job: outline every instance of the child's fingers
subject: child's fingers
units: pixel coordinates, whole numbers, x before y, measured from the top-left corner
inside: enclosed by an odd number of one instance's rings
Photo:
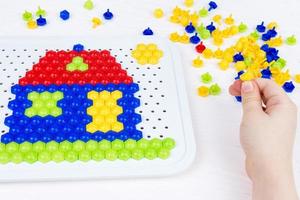
[[[261,98],[264,103],[266,106],[266,112],[270,114],[270,111],[271,113],[273,107],[277,105],[285,105],[283,106],[293,105],[293,104],[289,98],[280,86],[279,86],[273,81],[272,80],[259,78],[254,81],[254,86],[256,86],[261,94]],[[229,93],[234,96],[242,96],[241,91],[242,81],[238,80],[236,80],[229,88]]]
[[[236,80],[229,88],[229,93],[233,96],[241,96],[241,83],[243,83],[239,80]]]
[[[275,106],[282,105],[287,105],[292,104],[291,100],[289,98],[283,90],[282,88],[277,85],[274,81],[267,79],[256,79],[256,82],[258,86],[263,97],[264,102],[268,111]]]
[[[263,113],[262,102],[261,94],[260,93],[260,89],[255,81],[245,81],[242,83],[241,90],[242,102],[243,106],[244,116],[249,115],[251,115],[251,113],[260,114],[258,113]]]

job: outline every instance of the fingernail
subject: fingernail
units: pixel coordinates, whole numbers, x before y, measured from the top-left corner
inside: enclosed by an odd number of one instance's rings
[[[242,83],[242,87],[241,88],[244,93],[252,92],[254,88],[253,85],[254,84],[250,81],[246,81]]]

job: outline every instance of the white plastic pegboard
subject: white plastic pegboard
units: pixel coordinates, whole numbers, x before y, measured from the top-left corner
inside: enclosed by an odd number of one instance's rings
[[[99,162],[91,161],[85,163],[78,161],[74,163],[63,162],[59,163],[50,162],[46,164],[39,163],[29,164],[25,163],[0,165],[0,181],[46,180],[100,178],[136,177],[151,176],[161,176],[173,174],[182,171],[190,165],[193,160],[195,153],[195,147],[189,109],[182,71],[181,61],[179,53],[174,46],[167,42],[157,38],[147,39],[143,38],[131,39],[101,38],[56,38],[4,38],[0,39],[0,127],[1,135],[7,132],[8,128],[4,124],[5,117],[10,115],[11,111],[7,108],[8,102],[15,97],[10,91],[11,86],[18,83],[18,80],[25,75],[26,71],[31,70],[33,65],[39,61],[39,58],[43,57],[48,50],[68,50],[72,48],[74,44],[80,43],[84,45],[86,50],[100,50],[106,49],[111,51],[111,53],[134,80],[134,82],[139,84],[140,90],[134,95],[141,100],[141,106],[136,109],[137,113],[141,114],[142,118],[142,122],[138,124],[137,129],[143,132],[143,137],[147,139],[158,138],[162,139],[168,137],[173,138],[176,142],[176,147],[172,150],[170,158],[166,160],[155,159],[150,161],[145,159],[138,161],[133,160],[123,161],[110,161],[104,160]],[[131,52],[138,43],[155,43],[165,54],[157,65],[148,65],[140,66],[131,56]]]

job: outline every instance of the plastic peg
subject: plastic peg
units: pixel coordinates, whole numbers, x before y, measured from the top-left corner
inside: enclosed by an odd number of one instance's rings
[[[154,17],[158,19],[163,17],[164,15],[164,11],[160,8],[156,8],[158,9],[155,9],[153,13]]]
[[[238,28],[240,33],[243,33],[247,31],[248,30],[248,26],[246,24],[242,23],[238,26]]]
[[[150,27],[149,27],[143,31],[143,35],[148,35],[146,36],[153,35],[154,34],[152,30],[151,31]]]
[[[185,0],[184,3],[186,7],[192,7],[194,4],[194,0]]]
[[[284,90],[288,93],[294,92],[292,91],[296,88],[295,87],[292,81],[288,82],[285,82],[283,86],[282,86]]]
[[[208,10],[207,9],[203,7],[203,8],[199,10],[199,16],[203,18],[208,16]]]
[[[70,17],[70,13],[66,10],[64,10],[60,12],[60,18],[63,20],[68,20]]]
[[[209,3],[209,7],[208,11],[211,11],[217,8],[218,7],[216,3],[217,2],[211,1]]]
[[[92,0],[86,0],[84,4],[84,8],[88,10],[92,10],[94,8],[94,4]]]
[[[47,22],[46,18],[43,18],[41,14],[40,16],[36,21],[37,25],[40,26],[44,26],[48,23]]]
[[[29,22],[27,21],[31,21],[33,18],[33,16],[31,12],[25,11],[22,16],[23,20]]]
[[[202,43],[204,42],[200,42],[200,44],[198,44],[195,48],[197,52],[201,54],[206,48],[206,46]]]
[[[210,22],[212,23],[205,28],[211,32],[209,33],[211,33],[216,30],[216,28],[213,23],[214,22]]]
[[[297,44],[297,40],[295,36],[293,35],[289,37],[286,39],[286,44],[292,46]]]
[[[36,12],[36,16],[38,17],[42,16],[45,17],[46,15],[46,11],[39,6],[37,11]]]
[[[194,33],[195,32],[195,28],[191,22],[190,24],[185,27],[186,32],[189,33]]]
[[[263,22],[259,25],[257,25],[256,30],[261,33],[264,33],[266,31],[266,27],[264,26],[264,22]]]
[[[103,17],[107,20],[111,20],[113,17],[113,13],[109,11],[111,10],[108,9],[107,10],[103,15]]]
[[[197,33],[195,33],[195,35],[191,37],[190,38],[190,42],[193,44],[198,44],[200,42],[200,38],[199,38]]]

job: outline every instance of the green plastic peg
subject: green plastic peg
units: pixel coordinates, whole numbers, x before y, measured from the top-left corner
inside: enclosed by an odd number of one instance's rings
[[[129,139],[125,141],[125,148],[129,150],[134,150],[132,149],[136,148],[137,144],[135,140],[131,139]]]
[[[160,139],[156,138],[155,138],[151,140],[150,143],[150,147],[156,150],[162,147],[162,141]]]
[[[172,150],[175,146],[175,141],[173,139],[169,138],[165,138],[163,141],[163,147],[169,150]]]
[[[6,147],[7,146],[3,143],[0,143],[0,152],[1,152],[5,151]]]
[[[113,141],[112,142],[112,149],[117,150],[123,149],[124,148],[124,144],[123,141],[122,141],[118,139],[117,139]]]
[[[118,154],[116,150],[112,149],[108,149],[105,153],[105,158],[110,161],[113,161],[117,159],[118,158]]]
[[[67,152],[71,150],[72,150],[72,143],[68,141],[64,141],[60,143],[59,146],[59,150],[63,152]]]
[[[249,35],[251,36],[256,40],[258,40],[260,38],[260,34],[256,31],[253,32]]]
[[[212,76],[210,75],[211,74],[207,72],[207,73],[202,74],[201,76],[201,80],[204,84],[208,84],[212,82]]]
[[[81,151],[85,150],[85,143],[83,141],[77,140],[79,141],[75,141],[73,144],[73,150],[77,152],[81,152]]]
[[[168,158],[169,158],[170,154],[170,151],[169,150],[165,148],[161,148],[158,152],[158,156],[159,158],[164,160]]]
[[[285,42],[287,43],[285,44],[292,46],[297,44],[297,40],[295,36],[293,35],[289,37],[288,37]]]
[[[57,163],[64,161],[64,152],[57,150],[56,152],[55,150],[52,154],[52,160]]]
[[[85,162],[89,161],[90,159],[91,161],[91,154],[88,150],[84,150],[80,152],[79,155],[79,160]]]
[[[94,4],[92,0],[87,0],[86,2],[85,0],[84,7],[84,8],[88,10],[92,10],[94,8]]]
[[[121,149],[118,153],[119,154],[118,157],[119,159],[125,161],[131,158],[131,152],[129,150],[125,149]]]
[[[77,152],[73,151],[69,151],[65,153],[65,160],[69,162],[74,162],[78,160],[78,156]]]
[[[250,57],[245,57],[244,62],[247,67],[251,66],[252,62],[252,58]]]
[[[8,153],[12,153],[17,152],[19,148],[19,144],[18,144],[14,142],[11,142],[6,145],[6,150]]]
[[[221,93],[221,89],[218,84],[214,84],[212,85],[211,85],[209,89],[209,93],[210,95],[214,95],[215,96],[220,94]]]
[[[50,152],[54,152],[58,150],[59,148],[59,144],[57,142],[53,141],[52,141],[46,144],[46,150]]]
[[[25,153],[24,154],[24,161],[30,164],[31,164],[37,161],[37,153],[32,151]]]
[[[242,23],[238,26],[238,28],[240,33],[243,33],[247,31],[248,30],[248,26],[246,24]]]
[[[156,158],[157,157],[157,153],[156,153],[155,149],[151,148],[147,148],[149,149],[146,149],[144,155],[145,153],[145,158],[150,159],[148,160],[152,160]]]
[[[203,30],[199,32],[199,35],[201,39],[205,40],[211,37],[211,34],[209,30]]]
[[[16,163],[14,164],[18,164],[22,162],[23,162],[23,156],[21,152],[16,152],[12,154],[11,157],[11,162]]]
[[[41,152],[45,150],[45,143],[40,141],[35,143],[34,143],[32,147],[32,150],[37,153]]]
[[[94,151],[98,149],[98,142],[94,140],[89,140],[86,144],[86,149],[89,151]]]
[[[33,16],[31,12],[25,11],[22,15],[23,20],[29,22],[27,21],[31,21],[33,18]]]
[[[96,161],[100,161],[104,159],[105,158],[105,154],[104,151],[100,150],[94,150],[96,151],[92,152],[92,159]]]
[[[38,155],[38,161],[42,162],[40,163],[45,163],[50,162],[52,158],[51,157],[51,153],[47,151],[42,151],[44,152],[40,152]]]
[[[103,151],[105,151],[109,149],[111,149],[111,142],[110,142],[107,140],[103,140],[99,142],[99,149]]]
[[[197,32],[202,32],[200,31],[206,30],[206,28],[202,22],[201,25],[196,28]]]
[[[144,153],[142,149],[139,149],[137,148],[132,150],[132,155],[131,155],[133,159],[138,160],[142,160],[140,159],[144,158]]]
[[[26,153],[31,151],[32,149],[32,144],[28,142],[24,142],[20,144],[19,147],[19,151],[22,153]]]
[[[138,149],[139,148],[143,150],[147,149],[149,146],[149,141],[143,138],[141,139],[137,142]]]
[[[9,162],[10,160],[10,154],[7,152],[0,152],[0,164],[5,164]]]
[[[39,6],[38,5],[38,10],[36,12],[36,16],[39,17],[41,16],[44,17],[46,16],[46,11]]]
[[[199,16],[205,18],[203,17],[207,17],[209,12],[204,6],[203,8],[199,10]]]

